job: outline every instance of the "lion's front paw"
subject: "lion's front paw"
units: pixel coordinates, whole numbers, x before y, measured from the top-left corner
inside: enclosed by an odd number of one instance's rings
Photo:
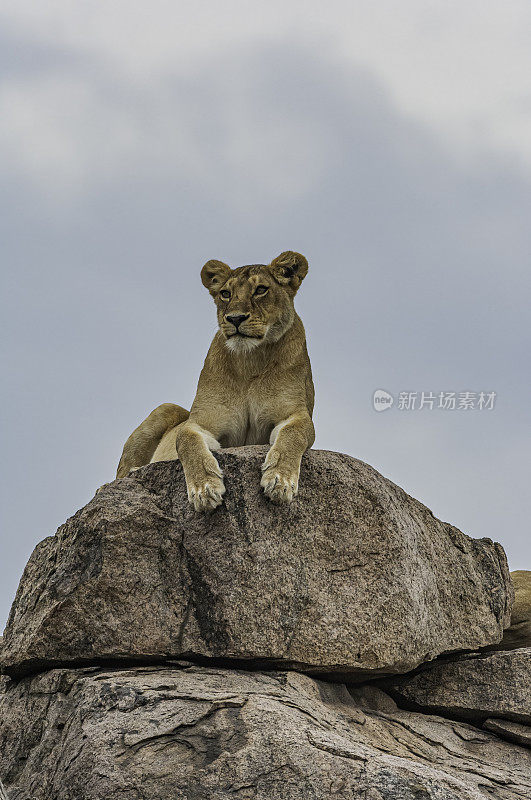
[[[222,479],[214,476],[208,476],[203,482],[191,484],[188,488],[188,499],[196,511],[204,511],[213,510],[222,503],[223,496],[226,490]]]
[[[224,484],[221,469],[212,455],[205,464],[197,465],[197,471],[191,475],[186,475],[188,498],[196,511],[204,511],[213,510],[222,503],[222,498],[226,490]]]
[[[299,470],[283,466],[282,461],[277,454],[271,454],[271,450],[262,466],[263,476],[262,474],[261,485],[265,493],[274,503],[290,503],[297,494],[298,488]]]

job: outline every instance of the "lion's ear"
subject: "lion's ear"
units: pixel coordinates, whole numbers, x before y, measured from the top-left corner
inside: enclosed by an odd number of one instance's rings
[[[299,253],[292,251],[286,251],[282,253],[271,262],[270,268],[276,281],[282,285],[289,286],[296,292],[308,271],[308,262],[306,258]]]
[[[214,296],[220,288],[226,281],[230,275],[231,269],[228,265],[223,262],[216,260],[209,260],[203,267],[201,271],[201,279],[203,284],[208,290]]]

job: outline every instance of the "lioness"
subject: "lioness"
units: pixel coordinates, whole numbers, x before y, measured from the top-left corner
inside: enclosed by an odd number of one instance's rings
[[[221,504],[225,488],[221,470],[211,451],[224,447],[271,443],[271,447],[263,464],[261,484],[266,495],[276,503],[289,503],[297,493],[302,454],[313,444],[315,437],[312,415],[314,403],[314,389],[303,324],[294,308],[294,297],[308,270],[308,261],[300,254],[288,250],[273,260],[270,265],[251,265],[232,269],[225,263],[215,260],[208,261],[201,270],[201,280],[216,302],[219,328],[214,337],[199,378],[197,392],[190,413],[175,404],[164,404],[156,408],[131,435],[125,444],[117,472],[117,479],[126,476],[131,470],[152,462],[180,459],[184,470],[189,501],[197,512],[212,509]]]

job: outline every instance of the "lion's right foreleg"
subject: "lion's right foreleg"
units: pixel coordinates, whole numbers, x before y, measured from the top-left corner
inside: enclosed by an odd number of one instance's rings
[[[189,417],[189,412],[177,405],[170,403],[165,403],[153,410],[149,415],[133,432],[126,441],[116,474],[116,478],[123,478],[133,469],[149,464],[162,439],[167,432],[184,422]]]
[[[190,502],[196,511],[212,510],[221,504],[223,495],[225,491],[221,469],[211,451],[219,448],[219,444],[211,433],[196,423],[188,421],[178,428],[176,436],[176,444],[178,456],[182,464],[185,476],[188,496]]]

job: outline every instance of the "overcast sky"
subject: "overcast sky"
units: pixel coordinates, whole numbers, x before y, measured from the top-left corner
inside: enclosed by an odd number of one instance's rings
[[[189,407],[215,324],[214,305],[199,279],[201,264],[213,257],[237,265],[266,262],[287,248],[306,254],[311,268],[296,301],[307,330],[316,387],[316,447],[345,452],[368,462],[468,535],[494,538],[505,546],[512,568],[530,568],[530,433],[531,5],[527,1],[431,0],[295,2],[173,2],[5,0],[0,13],[0,164],[4,343],[2,549],[0,569],[0,629],[7,615],[23,568],[34,546],[90,499],[98,486],[112,479],[124,440],[153,407],[168,400]],[[399,392],[427,392],[496,392],[494,409],[399,409]],[[376,388],[394,395],[394,407],[377,414],[371,400]]]

